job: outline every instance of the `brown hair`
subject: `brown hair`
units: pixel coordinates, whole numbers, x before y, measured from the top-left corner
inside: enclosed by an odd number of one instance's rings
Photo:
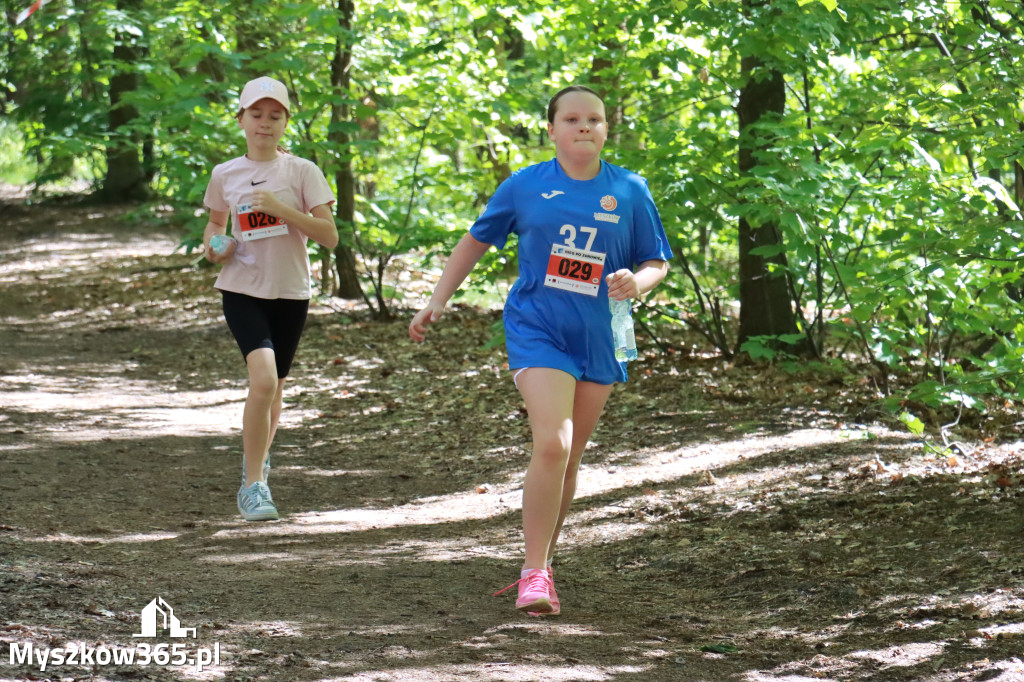
[[[555,115],[557,111],[557,102],[563,96],[572,92],[582,92],[591,94],[598,98],[603,103],[603,98],[595,91],[588,87],[580,85],[572,85],[562,89],[553,96],[549,102],[547,110],[547,119],[549,123],[553,123]]]

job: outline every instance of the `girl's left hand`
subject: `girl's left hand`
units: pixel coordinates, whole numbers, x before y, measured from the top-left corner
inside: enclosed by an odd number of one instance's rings
[[[276,197],[274,193],[268,190],[254,190],[252,204],[252,208],[260,212],[276,217],[282,217],[281,213],[286,207],[284,203]]]
[[[634,272],[628,269],[621,269],[607,276],[606,279],[608,286],[608,294],[610,298],[617,300],[635,299],[640,296],[639,286],[636,280]]]

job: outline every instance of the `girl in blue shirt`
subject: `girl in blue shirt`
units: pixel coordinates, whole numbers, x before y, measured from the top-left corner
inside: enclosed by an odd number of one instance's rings
[[[519,170],[501,184],[477,221],[454,249],[426,307],[415,315],[408,330],[413,341],[424,341],[427,326],[442,317],[447,303],[489,247],[503,248],[509,234],[518,234],[519,277],[510,291],[504,311],[507,350],[514,381],[525,402],[532,430],[533,450],[523,489],[523,516],[525,555],[515,607],[532,615],[557,615],[560,611],[550,561],[564,520],[576,490],[576,477],[582,454],[615,383],[626,381],[625,363],[615,360],[608,299],[633,299],[652,290],[665,276],[671,252],[661,221],[644,178],[601,160],[600,154],[609,133],[603,101],[592,89],[572,85],[555,94],[548,106],[548,133],[555,146],[555,159]]]

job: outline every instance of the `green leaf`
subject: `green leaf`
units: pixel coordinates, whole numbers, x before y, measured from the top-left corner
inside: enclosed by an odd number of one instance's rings
[[[771,258],[786,252],[786,247],[782,244],[771,244],[757,247],[750,250],[750,254],[763,257],[764,258]]]
[[[923,434],[925,429],[924,423],[914,415],[908,411],[905,410],[899,414],[898,418],[914,435],[919,436]]]
[[[762,337],[754,337],[741,344],[740,351],[746,353],[754,360],[764,359],[771,360],[777,355],[776,351],[763,343]]]

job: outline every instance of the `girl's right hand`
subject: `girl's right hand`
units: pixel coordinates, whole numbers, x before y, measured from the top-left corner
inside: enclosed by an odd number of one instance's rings
[[[215,252],[209,243],[205,244],[204,249],[204,254],[207,260],[213,263],[222,264],[234,257],[237,247],[237,243],[234,239],[230,239],[227,247],[223,252],[219,253]]]
[[[414,316],[409,326],[409,335],[412,340],[417,342],[421,342],[425,340],[426,325],[436,322],[444,313],[445,306],[431,302]]]

